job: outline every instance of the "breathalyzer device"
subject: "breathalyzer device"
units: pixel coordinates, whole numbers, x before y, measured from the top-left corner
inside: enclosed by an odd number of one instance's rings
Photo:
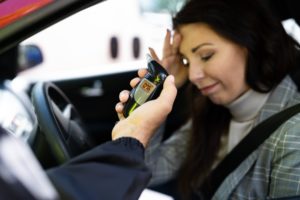
[[[132,111],[136,109],[137,107],[150,100],[158,97],[162,89],[164,81],[168,75],[167,71],[157,62],[148,54],[147,55],[147,62],[148,72],[141,80],[136,87],[135,87],[131,90],[129,98],[124,107],[123,112],[124,117],[128,117]]]

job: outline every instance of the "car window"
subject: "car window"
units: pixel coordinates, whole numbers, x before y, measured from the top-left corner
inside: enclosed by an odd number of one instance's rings
[[[178,11],[182,6],[186,0],[174,0],[170,1],[160,0],[139,0],[139,3],[143,12],[162,13],[170,13],[172,14]]]
[[[21,45],[33,45],[39,47],[43,56],[43,62],[37,66],[31,69],[23,71],[18,76],[35,81],[38,79],[46,80],[63,79],[119,72],[123,71],[134,70],[142,67],[146,67],[146,55],[148,52],[148,47],[154,48],[160,56],[165,30],[170,27],[170,20],[171,18],[169,13],[152,16],[151,21],[142,11],[142,7],[139,0],[130,0],[126,1],[116,0],[110,0],[82,11],[46,29],[22,42]]]

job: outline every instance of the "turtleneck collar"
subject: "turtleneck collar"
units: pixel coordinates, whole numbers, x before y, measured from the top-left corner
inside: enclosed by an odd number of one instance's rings
[[[225,106],[228,108],[232,115],[234,120],[238,122],[242,122],[247,121],[254,119],[267,100],[269,96],[270,93],[260,93],[255,91],[251,89],[250,89],[240,97],[231,103]]]

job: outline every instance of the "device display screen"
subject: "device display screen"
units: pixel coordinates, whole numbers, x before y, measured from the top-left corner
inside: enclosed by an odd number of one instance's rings
[[[136,89],[134,96],[135,101],[140,105],[144,103],[148,98],[151,94],[153,90],[154,90],[156,86],[153,83],[146,79],[142,79],[141,83],[139,85]]]

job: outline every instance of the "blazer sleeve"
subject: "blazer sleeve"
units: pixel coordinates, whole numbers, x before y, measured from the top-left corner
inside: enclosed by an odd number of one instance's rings
[[[87,199],[91,200],[96,199],[125,200],[138,199],[143,190],[147,185],[151,175],[144,163],[144,148],[140,142],[132,138],[120,138],[120,139],[103,144],[71,160],[66,164],[49,170],[47,173],[50,179],[60,194],[62,199],[69,199],[76,200]]]
[[[145,159],[146,163],[152,173],[152,177],[150,181],[149,186],[156,186],[171,180],[176,177],[177,172],[181,165],[184,159],[186,154],[187,143],[187,139],[191,130],[191,119],[177,130],[166,140],[161,142],[159,138],[156,134],[150,142],[150,145],[146,148]]]

